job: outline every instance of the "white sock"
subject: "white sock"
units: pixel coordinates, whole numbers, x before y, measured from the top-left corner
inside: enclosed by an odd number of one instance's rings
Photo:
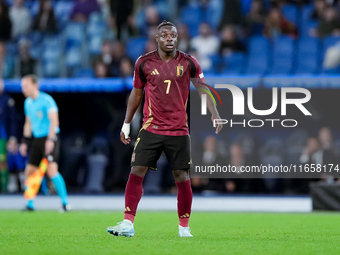
[[[132,225],[134,224],[129,220],[125,219],[123,221],[128,223]]]

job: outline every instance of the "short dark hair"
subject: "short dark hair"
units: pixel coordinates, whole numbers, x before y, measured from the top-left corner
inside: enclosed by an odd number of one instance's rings
[[[172,23],[168,21],[164,20],[162,20],[164,21],[160,23],[157,27],[158,31],[161,27],[166,26],[171,26],[175,27],[176,26]]]
[[[33,74],[28,74],[30,75],[26,75],[22,78],[24,79],[28,78],[31,79],[32,83],[34,84],[38,84],[38,77],[37,76]]]

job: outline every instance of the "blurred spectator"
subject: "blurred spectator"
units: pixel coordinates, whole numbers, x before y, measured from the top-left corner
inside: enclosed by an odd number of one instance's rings
[[[124,29],[126,30],[128,36],[132,36],[134,28],[133,23],[133,9],[134,1],[132,0],[110,0],[110,6],[111,14],[115,22],[117,33],[117,39],[121,41],[121,36]]]
[[[21,35],[27,34],[30,31],[31,27],[32,19],[30,14],[30,10],[28,8],[24,7],[24,0],[13,0],[13,5],[10,9],[10,13],[9,11],[11,22],[12,20],[12,38],[16,38]]]
[[[237,39],[234,27],[230,26],[227,26],[223,28],[222,33],[222,37],[219,49],[219,54],[224,56],[232,54],[234,52],[246,52],[246,48],[245,47],[241,41]]]
[[[313,5],[314,7],[314,9],[310,17],[312,19],[316,19],[318,20],[322,18],[324,10],[325,10],[326,6],[326,1],[324,0],[315,0]]]
[[[212,35],[211,30],[209,24],[205,23],[201,23],[199,29],[199,35],[191,39],[191,47],[195,50],[197,51],[199,58],[198,60],[203,70],[206,70],[210,68],[212,64],[208,56],[218,53],[219,41],[218,36]]]
[[[319,144],[320,144],[320,148],[315,154],[314,152],[313,159],[314,159],[316,164],[324,165],[327,169],[327,173],[328,173],[330,169],[330,165],[328,164],[337,164],[339,163],[337,158],[336,157],[333,145],[333,139],[332,132],[329,127],[324,127],[320,129],[318,136]],[[326,176],[325,174],[325,178],[328,178],[327,174]]]
[[[241,1],[237,0],[224,0],[223,3],[224,3],[223,8],[223,14],[220,23],[219,28],[221,29],[226,25],[242,25],[243,23],[243,18],[241,6]]]
[[[304,164],[308,164],[315,163],[315,159],[312,157],[314,157],[316,152],[319,151],[320,147],[318,139],[314,137],[309,137],[311,138],[308,138],[306,147],[304,149],[300,157],[300,163]]]
[[[110,66],[109,67],[109,71],[111,76],[114,77],[119,77],[120,75],[120,63],[123,58],[126,54],[125,53],[125,46],[123,42],[119,41],[115,41],[113,44],[112,49],[112,61]]]
[[[193,175],[191,178],[191,182],[192,188],[193,193],[200,193],[206,190],[207,190],[207,186],[209,183],[209,179],[200,177],[198,176]]]
[[[180,51],[187,52],[190,50],[190,36],[188,31],[188,27],[184,24],[181,24],[177,26],[178,36],[178,48]]]
[[[196,2],[200,12],[201,20],[203,22],[207,22],[214,28],[218,28],[219,25],[221,21],[221,18],[223,14],[223,2],[226,2],[222,0],[200,0]]]
[[[156,36],[158,32],[157,26],[153,26],[149,28],[148,35],[148,39],[151,40],[155,41]]]
[[[264,165],[279,166],[284,164],[284,158],[285,154],[284,145],[283,141],[279,138],[274,137],[267,139],[260,149],[259,152],[260,159],[260,163]],[[282,191],[282,179],[280,179],[280,172],[271,171],[273,172],[268,171],[263,174],[263,188],[266,192],[271,193],[277,193]]]
[[[6,51],[6,44],[0,42],[0,79],[2,74],[2,78],[13,78],[15,66],[15,61],[14,57],[10,54],[7,54]]]
[[[144,53],[145,54],[152,51],[156,50],[158,47],[158,45],[156,41],[156,36],[158,32],[158,30],[156,26],[153,26],[149,28],[148,35],[148,40],[145,44]]]
[[[39,11],[34,20],[33,25],[33,30],[37,30],[41,32],[52,32],[50,33],[57,31],[57,24],[51,0],[41,0],[40,2]]]
[[[120,65],[120,69],[121,77],[129,77],[133,76],[134,71],[133,64],[129,58],[125,57],[121,60]]]
[[[9,174],[7,189],[9,193],[13,193],[15,192],[22,191],[23,192],[25,188],[25,181],[26,177],[24,172],[26,161],[27,158],[20,155],[19,150],[19,146],[16,139],[14,138],[10,138],[7,144],[7,153],[8,151],[7,159]],[[19,189],[18,184],[18,180],[20,184],[20,189]]]
[[[296,27],[293,23],[286,20],[282,14],[279,8],[272,8],[266,18],[265,25],[265,27],[263,33],[265,36],[274,38],[279,36],[282,35],[287,35],[297,39],[298,36],[298,31]]]
[[[145,53],[147,53],[155,50],[159,47],[158,46],[157,42],[153,39],[154,40],[148,40],[146,43],[145,49]]]
[[[204,139],[203,146],[204,152],[203,150],[202,160],[201,164],[208,165],[217,164],[215,163],[220,163],[219,154],[217,148],[217,140],[215,136],[209,135]]]
[[[20,77],[22,77],[29,74],[36,74],[36,70],[37,60],[33,59],[30,54],[30,48],[31,44],[29,40],[25,39],[21,39],[18,44],[19,48],[19,55],[20,53],[19,60],[19,65],[17,66],[19,69],[18,73]]]
[[[319,25],[317,29],[311,29],[310,31],[310,35],[313,36],[324,37],[329,35],[333,35],[339,36],[340,34],[340,20],[338,15],[336,11],[333,7],[329,6],[330,7],[326,7],[322,14],[322,15],[319,20]]]
[[[99,6],[101,11],[101,13],[103,20],[107,21],[112,20],[112,17],[110,8],[110,4],[108,0],[97,0]]]
[[[235,143],[230,146],[230,165],[236,167],[237,171],[239,171],[241,166],[245,166],[247,165],[246,158],[244,155],[243,150],[241,145],[237,143]],[[225,190],[228,192],[241,192],[245,191],[246,188],[244,179],[227,179],[224,184],[225,186]]]
[[[148,6],[145,10],[145,24],[143,24],[143,26],[139,28],[140,30],[140,35],[143,36],[148,36],[149,31],[150,27],[157,27],[159,24],[161,22],[159,13],[156,7],[154,6]]]
[[[98,55],[94,57],[93,65],[94,63],[94,66],[96,62],[101,61],[107,65],[110,66],[113,60],[112,53],[112,45],[111,41],[107,40],[103,40],[101,47],[101,53]]]
[[[249,30],[249,35],[254,35],[261,34],[264,28],[265,18],[265,12],[263,6],[263,4],[261,0],[253,0],[251,4],[251,7],[249,12],[246,17],[246,24]]]
[[[326,51],[323,63],[323,68],[333,70],[339,67],[340,67],[340,39],[339,42],[334,45],[330,46]]]
[[[199,60],[199,57],[197,51],[195,49],[191,49],[189,52],[189,54],[197,60],[198,58]]]
[[[326,151],[328,152],[333,151],[333,139],[332,132],[329,127],[322,127],[319,132],[319,136],[318,136],[321,148],[324,152]]]
[[[311,137],[307,139],[307,144],[303,150],[300,156],[299,161],[298,163],[302,164],[306,164],[309,166],[312,164],[316,164],[317,160],[315,157],[320,149],[319,140],[315,137]],[[285,193],[292,194],[300,193],[304,193],[305,194],[309,192],[309,182],[312,180],[308,178],[303,178],[305,179],[286,179],[285,182]]]
[[[109,70],[108,66],[103,62],[101,61],[97,61],[95,64],[95,77],[98,78],[105,78],[110,77]]]
[[[124,44],[119,41],[112,42],[108,40],[104,40],[102,43],[101,52],[102,53],[94,57],[93,66],[95,70],[99,61],[99,73],[101,73],[103,63],[105,65],[108,73],[104,77],[119,77],[123,75],[130,76],[127,66],[129,65],[126,61],[122,66],[122,61],[125,60],[131,61],[125,56],[125,51]],[[124,74],[122,74],[122,67],[124,71]]]
[[[217,141],[216,137],[210,135],[205,138],[203,144],[203,155],[202,153],[201,161],[196,163],[196,165],[205,166],[214,166],[217,164],[221,165],[222,163],[222,159],[218,152]],[[210,190],[219,191],[223,190],[222,183],[221,185],[221,180],[217,179],[210,179],[198,177],[194,176],[192,176],[192,184],[193,192],[201,192],[205,190]]]
[[[8,175],[6,157],[6,144],[9,138],[15,145],[17,142],[16,137],[15,137],[17,129],[16,111],[15,106],[15,102],[4,90],[4,83],[2,79],[0,79],[0,192],[7,192],[7,183]]]
[[[285,147],[286,149],[285,160],[287,164],[298,164],[300,156],[305,147],[306,144],[309,136],[307,131],[303,129],[295,129],[295,130],[291,132],[291,133],[287,139],[285,139]]]
[[[318,140],[315,138],[309,138],[307,146],[300,158],[300,162],[306,164],[312,163],[321,165],[327,168],[327,174],[330,167],[329,163],[334,165],[338,163],[333,146],[333,139],[331,130],[327,127],[324,127],[319,130]],[[325,173],[323,178],[328,178],[329,176]]]
[[[0,43],[6,42],[10,40],[11,36],[12,23],[9,17],[8,7],[4,1],[0,1]]]
[[[100,12],[100,9],[97,0],[77,0],[74,5],[70,17],[73,20],[77,22],[87,22],[90,15],[91,14],[95,12]]]
[[[145,17],[146,23],[148,27],[156,26],[157,27],[161,21],[160,20],[160,16],[158,10],[155,6],[150,6],[146,8],[145,13]]]
[[[110,2],[109,0],[97,0],[97,2],[98,2],[101,14],[95,16],[99,17],[99,21],[95,19],[98,25],[100,21],[103,21],[105,24],[104,38],[114,40],[116,37],[116,26],[115,21],[111,13],[111,9]],[[128,34],[124,33],[122,33],[126,35]],[[123,38],[124,40],[128,38]]]

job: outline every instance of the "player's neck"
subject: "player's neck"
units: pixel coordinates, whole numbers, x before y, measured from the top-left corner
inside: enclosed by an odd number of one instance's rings
[[[37,90],[33,92],[31,97],[34,101],[39,95],[39,90]]]
[[[157,51],[159,56],[163,61],[168,62],[175,58],[177,52],[176,50],[170,53],[168,53],[164,52],[159,49]]]

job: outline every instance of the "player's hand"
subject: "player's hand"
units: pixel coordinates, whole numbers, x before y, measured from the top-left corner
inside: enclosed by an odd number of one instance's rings
[[[125,144],[129,144],[131,142],[131,138],[129,137],[130,131],[130,123],[124,123],[121,130],[121,141]]]
[[[126,144],[130,144],[131,140],[131,138],[130,137],[126,138],[124,137],[126,137],[124,133],[122,131],[120,135],[121,135],[121,140],[124,144],[128,145]]]
[[[25,157],[27,156],[27,151],[28,147],[26,143],[22,143],[19,148],[19,151],[22,156]]]
[[[221,125],[223,124],[218,123],[217,124],[215,132],[217,135],[221,130],[223,126]],[[220,119],[220,116],[219,115],[215,115],[215,117],[213,114],[212,118],[211,118],[213,123],[214,123],[214,119]]]
[[[46,155],[50,155],[53,151],[55,145],[54,141],[53,141],[49,139],[47,139],[45,143],[45,153]]]

